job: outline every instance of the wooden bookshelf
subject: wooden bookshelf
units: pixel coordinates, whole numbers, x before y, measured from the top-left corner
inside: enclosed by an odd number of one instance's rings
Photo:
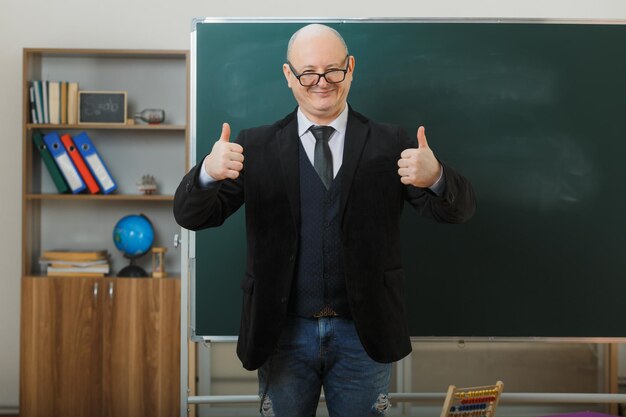
[[[23,254],[23,274],[37,272],[34,262],[37,251],[55,246],[68,247],[83,244],[79,234],[46,233],[57,212],[63,217],[66,213],[97,209],[99,218],[104,222],[112,222],[114,218],[140,211],[143,203],[151,210],[151,221],[162,229],[155,246],[164,246],[179,229],[171,215],[171,204],[176,185],[189,166],[188,156],[189,144],[188,113],[189,91],[189,56],[187,51],[161,50],[136,50],[29,48],[24,50],[23,98]],[[133,114],[144,108],[163,108],[166,113],[165,124],[149,124],[139,121],[127,125],[104,124],[35,124],[30,121],[30,109],[29,82],[42,79],[51,81],[62,80],[78,82],[79,90],[128,91],[128,114]],[[88,133],[118,185],[118,190],[112,194],[59,194],[30,139],[34,131],[76,134],[83,131]],[[157,180],[157,193],[150,195],[138,194],[137,183],[144,174],[153,175]],[[172,250],[166,260],[166,269],[174,273],[181,267]],[[89,236],[102,235],[102,247],[112,247],[111,235],[97,230]],[[94,224],[83,224],[74,227],[92,227]],[[115,257],[121,256],[112,250]]]
[[[137,50],[26,48],[23,52],[23,72],[22,255],[20,416],[119,415],[178,416],[180,409],[180,259],[178,251],[172,247],[174,234],[181,232],[172,215],[172,203],[176,186],[189,167],[189,53],[183,50]],[[33,80],[78,82],[79,91],[127,91],[129,116],[147,108],[163,108],[166,113],[165,124],[132,123],[119,125],[101,123],[79,124],[35,124],[31,120],[29,87]],[[49,133],[53,131],[73,135],[86,131],[118,186],[113,194],[60,194],[32,140],[33,132]],[[117,220],[129,214],[146,214],[155,228],[154,246],[169,247],[165,265],[168,277],[158,279],[115,276],[129,262],[114,245],[112,232]],[[90,250],[95,248],[108,250],[113,271],[106,277],[49,276],[39,263],[41,251],[55,249]],[[136,183],[147,173],[157,178],[156,194],[140,195]],[[150,274],[152,257],[147,253],[137,261]]]

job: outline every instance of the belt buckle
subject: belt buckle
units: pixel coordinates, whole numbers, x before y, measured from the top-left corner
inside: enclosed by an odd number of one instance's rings
[[[331,306],[326,306],[313,315],[314,318],[318,318],[333,317],[338,315]]]

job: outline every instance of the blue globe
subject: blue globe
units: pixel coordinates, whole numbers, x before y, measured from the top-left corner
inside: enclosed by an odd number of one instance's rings
[[[113,230],[113,240],[117,249],[124,253],[128,258],[137,258],[147,253],[151,248],[154,241],[154,229],[149,219],[143,215],[127,215],[117,222]]]

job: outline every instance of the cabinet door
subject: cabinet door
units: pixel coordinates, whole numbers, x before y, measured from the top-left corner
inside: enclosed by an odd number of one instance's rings
[[[20,416],[71,417],[100,416],[102,408],[102,330],[101,301],[102,279],[36,277],[22,279],[22,286],[20,412]]]
[[[104,303],[104,415],[110,417],[165,416],[169,417],[179,415],[180,381],[179,361],[180,343],[180,281],[175,279],[128,278],[107,279]]]

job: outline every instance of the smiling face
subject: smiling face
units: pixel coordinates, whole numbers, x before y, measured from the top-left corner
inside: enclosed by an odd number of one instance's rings
[[[283,64],[283,71],[289,87],[304,114],[313,122],[323,125],[328,124],[338,116],[345,108],[353,74],[355,62],[352,56],[347,56],[347,49],[342,40],[328,27],[321,25],[310,25],[301,29],[292,40],[288,54],[288,59],[296,73],[295,75],[287,63]],[[321,74],[333,69],[345,69],[348,68],[345,80],[339,83],[328,83],[323,76],[317,85],[305,87],[301,85],[295,76],[311,72]]]

